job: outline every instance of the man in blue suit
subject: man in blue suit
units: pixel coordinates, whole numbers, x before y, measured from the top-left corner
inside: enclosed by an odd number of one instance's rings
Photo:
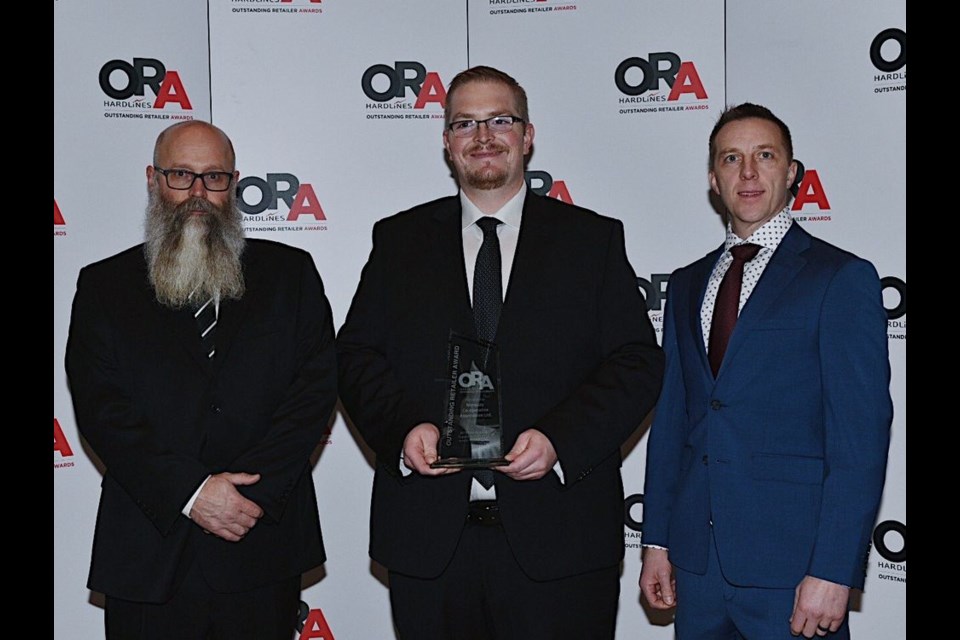
[[[794,636],[846,638],[849,588],[863,588],[867,550],[883,487],[891,418],[885,315],[878,275],[870,263],[813,237],[792,221],[788,210],[789,190],[797,171],[788,127],[765,107],[745,103],[724,111],[710,135],[710,185],[726,207],[728,224],[725,245],[671,275],[664,325],[665,378],[648,444],[644,513],[644,561],[639,585],[653,609],[677,608],[675,623],[679,640],[727,638],[769,640]]]

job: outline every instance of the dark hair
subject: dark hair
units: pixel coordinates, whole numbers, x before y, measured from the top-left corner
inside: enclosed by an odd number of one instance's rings
[[[763,106],[750,103],[743,103],[733,107],[729,107],[722,112],[711,132],[709,139],[709,165],[713,166],[716,151],[715,140],[721,129],[726,125],[732,122],[745,119],[754,118],[770,121],[779,128],[788,156],[788,161],[793,161],[793,151],[791,134],[787,125],[767,108]]]
[[[457,74],[450,83],[446,95],[446,103],[444,112],[445,124],[450,124],[452,97],[456,91],[464,85],[473,82],[500,82],[509,88],[513,94],[515,105],[518,111],[517,115],[527,123],[529,122],[529,116],[526,92],[513,77],[497,69],[487,66],[475,66]]]

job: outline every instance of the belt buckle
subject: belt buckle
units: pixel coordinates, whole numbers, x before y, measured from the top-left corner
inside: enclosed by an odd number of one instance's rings
[[[493,500],[482,500],[469,503],[467,520],[476,524],[484,526],[492,526],[499,525],[501,521],[499,513],[499,506],[497,502]]]

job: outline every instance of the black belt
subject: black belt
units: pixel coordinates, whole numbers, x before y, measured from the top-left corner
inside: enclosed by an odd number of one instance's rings
[[[500,526],[501,520],[499,506],[496,500],[481,500],[469,502],[469,507],[466,522],[486,526]]]

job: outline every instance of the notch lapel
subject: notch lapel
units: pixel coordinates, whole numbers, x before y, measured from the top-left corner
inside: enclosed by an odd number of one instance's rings
[[[720,247],[698,263],[691,274],[690,281],[696,285],[689,288],[689,310],[685,315],[689,323],[688,330],[694,341],[700,367],[711,385],[713,377],[704,340],[701,318],[701,309],[711,274],[724,249],[723,244]]]
[[[463,249],[462,220],[459,196],[455,196],[450,207],[436,211],[433,216],[435,223],[430,231],[432,235],[429,247],[434,247],[435,257],[430,259],[436,266],[437,299],[450,302],[450,328],[475,336],[476,332],[466,273]]]
[[[802,255],[809,245],[809,237],[795,222],[770,259],[750,297],[742,310],[731,335],[725,356],[717,377],[719,378],[747,339],[750,333],[767,314],[770,307],[781,295],[791,281],[800,273],[807,261]]]
[[[167,346],[164,350],[173,353],[183,353],[186,359],[192,362],[202,370],[206,370],[208,363],[202,351],[199,333],[192,309],[172,309],[159,303],[156,299],[153,288],[150,283],[145,256],[139,265],[141,270],[130,272],[135,281],[127,290],[136,292],[128,302],[126,309],[127,322],[142,323],[141,339]]]

